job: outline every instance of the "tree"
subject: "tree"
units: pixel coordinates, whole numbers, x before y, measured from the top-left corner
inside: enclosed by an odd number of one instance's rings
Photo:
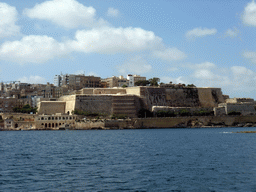
[[[138,86],[146,86],[150,84],[150,82],[146,80],[143,80],[135,82],[135,85]]]
[[[187,87],[193,88],[197,87],[193,84],[188,84]]]
[[[159,81],[160,83],[160,78],[155,77],[150,79],[149,78],[150,86],[158,86]]]
[[[22,108],[18,107],[14,107],[13,110],[14,112],[27,113],[31,113],[29,112],[36,113],[37,111],[37,107],[33,108],[29,106],[31,105],[28,104],[26,106],[25,104]]]
[[[125,84],[121,86],[124,88],[129,87]]]

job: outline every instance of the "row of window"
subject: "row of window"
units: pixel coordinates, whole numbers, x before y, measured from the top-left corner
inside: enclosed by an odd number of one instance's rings
[[[63,117],[60,116],[56,117],[42,117],[40,118],[39,116],[38,120],[74,120],[75,118],[76,117],[69,116]]]

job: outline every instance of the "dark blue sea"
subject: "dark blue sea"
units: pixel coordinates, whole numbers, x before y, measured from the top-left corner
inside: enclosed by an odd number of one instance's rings
[[[0,191],[100,191],[200,191],[256,191],[256,134],[241,134],[231,132],[250,130],[256,130],[256,128],[201,128],[197,129],[156,129],[134,130],[122,130],[60,131],[0,131]]]

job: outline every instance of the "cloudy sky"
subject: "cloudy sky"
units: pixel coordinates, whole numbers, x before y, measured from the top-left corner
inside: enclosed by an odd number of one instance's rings
[[[4,82],[18,80],[31,83],[40,83],[53,82],[54,75],[61,73],[95,75],[104,78],[116,75],[139,74],[148,78],[159,77],[163,83],[173,82],[177,83],[194,84],[199,87],[221,87],[224,94],[234,97],[252,97],[256,100],[256,3],[252,1],[241,0],[237,1],[187,0],[178,1],[164,0],[71,0],[2,0],[0,4],[0,80]]]

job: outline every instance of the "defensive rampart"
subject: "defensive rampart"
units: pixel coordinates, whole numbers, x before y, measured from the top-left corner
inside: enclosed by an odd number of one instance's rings
[[[66,106],[66,102],[60,101],[43,101],[39,103],[38,114],[50,114],[61,113],[65,113]]]

